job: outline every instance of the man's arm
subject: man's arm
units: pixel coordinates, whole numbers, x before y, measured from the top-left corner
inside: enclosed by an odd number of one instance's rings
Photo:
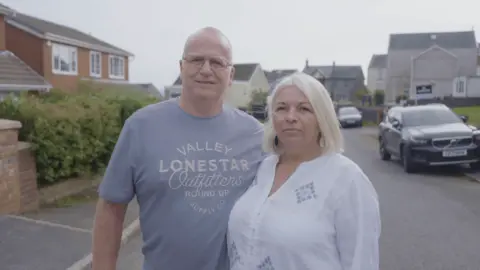
[[[135,195],[135,164],[136,154],[138,150],[137,144],[138,140],[134,135],[135,133],[131,123],[132,120],[128,119],[125,123],[114,149],[102,182],[99,188],[99,200],[97,205],[94,224],[92,254],[93,258],[92,269],[97,270],[115,270],[121,239],[126,209],[129,203]]]
[[[93,256],[92,269],[97,270],[115,270],[119,251],[122,233],[125,214],[128,205],[125,204],[112,203],[100,198],[97,204],[94,224],[93,239],[93,245],[92,252]]]

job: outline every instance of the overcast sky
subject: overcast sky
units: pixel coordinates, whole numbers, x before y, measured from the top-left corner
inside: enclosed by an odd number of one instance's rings
[[[235,63],[258,62],[265,69],[295,68],[302,70],[307,57],[311,65],[329,65],[334,61],[339,65],[362,65],[365,72],[372,53],[385,53],[388,45],[388,37],[389,33],[408,32],[456,31],[480,30],[480,1],[470,0],[441,1],[427,0],[339,0],[331,1],[317,0],[188,0],[0,0],[0,2],[23,13],[73,27],[134,53],[135,57],[130,66],[131,82],[154,82],[159,88],[171,84],[178,74],[178,63],[186,37],[196,29],[206,26],[214,26],[222,30],[230,39],[233,45],[233,55]]]

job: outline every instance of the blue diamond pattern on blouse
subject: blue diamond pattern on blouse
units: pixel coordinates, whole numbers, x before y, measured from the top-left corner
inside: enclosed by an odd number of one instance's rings
[[[260,270],[275,270],[275,268],[272,263],[270,256],[267,256],[262,262],[262,263],[257,266],[257,269]]]
[[[312,182],[308,184],[306,184],[296,189],[295,191],[297,199],[297,203],[301,203],[308,200],[313,199],[317,197],[314,185],[314,183]]]
[[[233,267],[236,263],[240,261],[240,256],[237,249],[236,245],[233,241],[229,250],[230,252],[230,257],[229,255],[230,261],[230,266]]]

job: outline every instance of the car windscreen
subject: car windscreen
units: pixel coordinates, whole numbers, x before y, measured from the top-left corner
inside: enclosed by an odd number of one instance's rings
[[[357,109],[354,107],[343,107],[345,108],[340,108],[338,112],[339,115],[358,115],[359,113],[358,109]]]
[[[462,123],[462,120],[454,113],[450,110],[446,109],[428,109],[424,110],[415,110],[403,112],[402,117],[402,126],[427,126],[448,124],[455,123]]]

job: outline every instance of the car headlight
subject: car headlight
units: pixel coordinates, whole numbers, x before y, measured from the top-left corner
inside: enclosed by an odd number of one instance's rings
[[[418,144],[422,145],[424,144],[428,144],[428,139],[417,137],[412,137],[414,136],[410,137],[410,142],[415,143],[413,144]]]
[[[474,141],[476,144],[480,144],[480,133],[477,133],[477,132],[473,134]]]

